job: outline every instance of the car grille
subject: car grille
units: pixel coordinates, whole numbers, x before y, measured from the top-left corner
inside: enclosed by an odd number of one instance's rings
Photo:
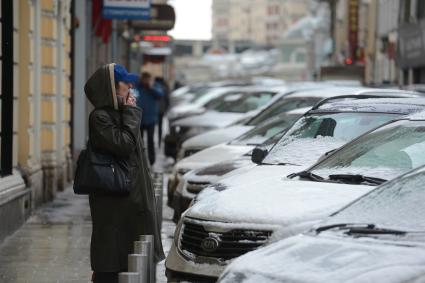
[[[201,225],[185,221],[183,229],[180,238],[180,248],[183,252],[187,251],[190,255],[216,258],[222,260],[227,260],[238,257],[257,248],[265,243],[271,235],[272,231],[247,230],[237,229],[226,232],[220,232],[208,231]],[[217,240],[218,244],[217,248],[212,250],[205,250],[202,243],[208,238],[213,238]]]
[[[210,183],[204,182],[203,183],[199,182],[194,182],[188,181],[187,188],[188,193],[197,194],[203,190],[206,186],[210,185]]]

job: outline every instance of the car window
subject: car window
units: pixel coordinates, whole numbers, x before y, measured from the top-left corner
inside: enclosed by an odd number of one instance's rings
[[[342,210],[328,220],[324,225],[331,225],[337,223],[367,223],[374,224],[379,227],[399,230],[404,231],[425,231],[425,223],[422,216],[425,215],[425,190],[422,189],[425,182],[425,169],[420,169],[410,173],[403,177],[387,183]]]
[[[231,144],[241,144],[245,145],[252,144],[258,145],[271,138],[283,130],[291,126],[294,121],[300,116],[298,115],[285,115],[270,122],[266,122],[258,126],[237,138],[232,141]]]
[[[388,125],[374,131],[360,138],[353,143],[344,148],[315,166],[311,170],[316,174],[326,177],[331,174],[359,174],[376,177],[384,179],[392,179],[396,176],[425,163],[425,123],[422,121],[411,121],[403,120]]]
[[[264,163],[276,164],[281,163],[289,163],[303,165],[313,163],[316,161],[325,153],[341,146],[360,135],[399,116],[395,114],[369,113],[335,113],[331,114],[310,114],[299,119],[273,148],[264,160]]]
[[[299,98],[283,99],[275,103],[263,111],[258,115],[249,121],[247,125],[255,126],[265,121],[282,113],[290,111],[296,109],[311,106],[318,102],[322,98],[312,97],[302,97],[304,98]]]
[[[206,105],[207,108],[213,110],[221,112],[246,113],[250,111],[255,110],[266,104],[275,94],[270,92],[261,92],[257,93],[244,93],[246,94],[239,93],[227,95],[214,100]]]

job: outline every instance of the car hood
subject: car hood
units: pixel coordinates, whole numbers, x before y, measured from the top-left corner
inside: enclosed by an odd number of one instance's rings
[[[205,148],[213,146],[222,143],[227,142],[243,134],[253,128],[253,126],[235,125],[224,128],[209,131],[209,132],[195,136],[185,141],[182,146],[184,149],[197,148]]]
[[[214,163],[220,162],[231,159],[239,157],[253,149],[253,146],[235,145],[219,144],[221,145],[214,146],[201,151],[194,154],[179,161],[176,165],[177,170],[181,169],[185,170],[191,170],[210,165]]]
[[[184,177],[184,179],[190,182],[203,182],[214,183],[220,179],[224,175],[229,176],[229,173],[237,169],[245,168],[247,170],[257,165],[252,162],[250,156],[241,156],[241,157],[227,161],[212,164],[212,165],[202,167],[198,169],[188,172]]]
[[[425,276],[425,249],[423,245],[404,246],[394,243],[362,238],[316,237],[301,235],[286,239],[250,253],[235,260],[225,271],[221,283],[276,282],[347,282],[352,283],[375,282],[399,283],[404,282],[424,282]]]
[[[338,184],[334,183],[303,181],[286,179],[283,170],[275,171],[272,167],[262,173],[268,175],[257,181],[248,173],[234,176],[233,180],[240,179],[240,184],[224,191],[211,193],[206,197],[202,197],[186,212],[186,216],[211,221],[239,223],[249,223],[285,226],[292,230],[292,234],[301,232],[306,228],[339,209],[343,206],[373,189],[373,186]],[[297,171],[292,167],[292,172]]]
[[[208,112],[192,117],[183,118],[178,120],[173,123],[173,126],[190,127],[215,127],[219,128],[221,127],[225,127],[243,118],[247,114],[239,113],[217,112],[208,111]]]
[[[182,104],[184,105],[179,105],[174,107],[169,111],[168,116],[173,119],[178,118],[179,116],[183,116],[188,113],[186,112],[200,114],[206,110],[200,106],[196,104]]]

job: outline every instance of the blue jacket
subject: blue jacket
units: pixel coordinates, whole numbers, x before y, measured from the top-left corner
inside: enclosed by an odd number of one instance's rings
[[[162,90],[156,86],[152,88],[148,88],[144,86],[139,84],[137,88],[139,93],[137,100],[137,106],[143,110],[141,120],[141,126],[149,126],[154,125],[158,122],[159,108],[159,104],[158,100],[163,96]]]

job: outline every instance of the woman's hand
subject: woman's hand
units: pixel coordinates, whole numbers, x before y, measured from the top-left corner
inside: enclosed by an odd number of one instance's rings
[[[135,99],[134,95],[130,94],[129,95],[125,103],[125,105],[136,106],[136,97]]]

